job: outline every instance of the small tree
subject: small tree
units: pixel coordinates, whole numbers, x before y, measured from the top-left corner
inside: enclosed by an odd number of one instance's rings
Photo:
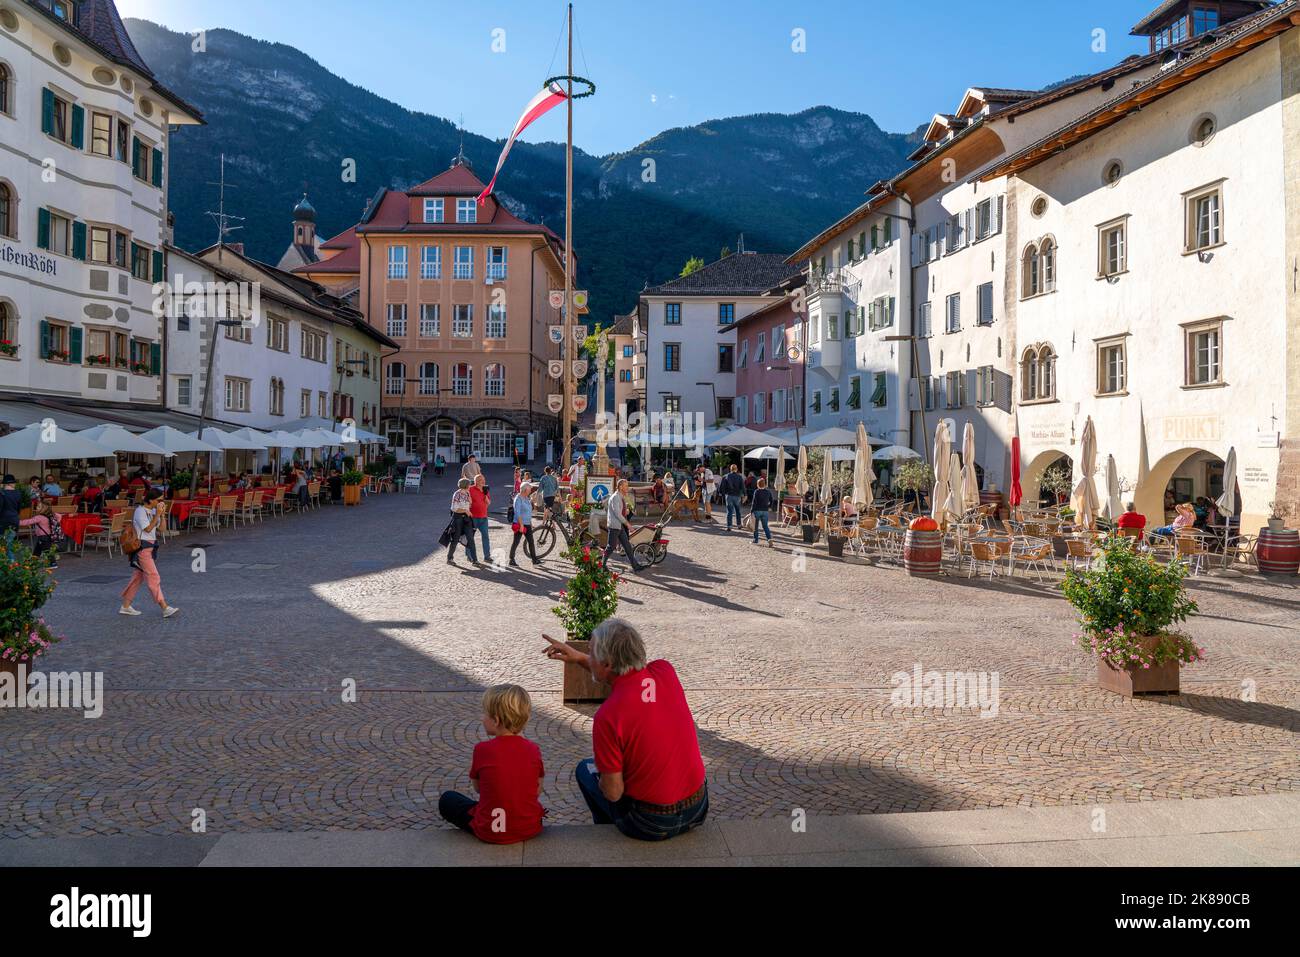
[[[678,278],[683,278],[692,274],[703,268],[706,265],[703,259],[699,257],[691,257],[686,263],[680,273]]]
[[[559,594],[560,604],[551,610],[563,623],[570,640],[589,640],[594,629],[615,613],[618,604],[617,585],[620,577],[604,567],[600,558],[589,545],[576,543],[564,553],[576,565],[576,572]]]
[[[1053,497],[1053,504],[1057,504],[1072,491],[1073,484],[1070,472],[1063,466],[1055,465],[1043,471],[1039,478],[1039,486],[1041,490],[1051,493]]]
[[[907,461],[897,468],[893,481],[893,488],[903,493],[904,500],[910,498],[918,503],[922,494],[931,490],[934,485],[934,475],[930,465],[918,459],[912,459]]]

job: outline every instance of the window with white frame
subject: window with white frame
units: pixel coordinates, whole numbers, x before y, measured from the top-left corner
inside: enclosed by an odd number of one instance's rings
[[[753,420],[754,424],[764,424],[766,420],[767,404],[767,394],[761,391],[754,394],[753,403]]]
[[[849,382],[849,394],[847,400],[848,409],[853,410],[857,410],[861,409],[862,396],[861,387],[861,375],[855,375],[850,377]]]
[[[269,349],[282,352],[288,352],[289,346],[289,321],[269,314],[266,319],[267,337],[267,345]]]
[[[404,363],[394,362],[387,365],[385,372],[385,394],[392,396],[399,396],[405,393],[405,381],[406,372]]]
[[[1127,271],[1127,216],[1098,227],[1098,276],[1102,278],[1119,275]]]
[[[419,335],[423,338],[440,338],[440,304],[420,304],[420,316]]]
[[[991,325],[994,320],[994,285],[991,281],[977,287],[977,325]]]
[[[495,304],[488,307],[485,329],[485,338],[492,339],[505,339],[507,334],[507,323],[506,306],[502,304]]]
[[[795,386],[791,393],[791,401],[787,413],[787,420],[791,420],[802,417],[803,401],[803,390],[801,386]]]
[[[1021,356],[1021,401],[1025,403],[1055,400],[1055,367],[1056,357],[1053,347],[1049,344],[1030,345]]]
[[[744,339],[740,341],[738,368],[742,369],[747,368],[749,357],[749,339]]]
[[[441,198],[426,198],[423,203],[424,219],[424,223],[440,223],[444,222],[444,200]]]
[[[472,280],[474,276],[474,248],[470,246],[456,246],[454,252],[453,278],[459,280]]]
[[[928,338],[933,335],[932,326],[932,308],[929,300],[918,304],[917,329],[917,336],[921,338]]]
[[[771,418],[773,423],[783,421],[788,418],[788,405],[787,390],[783,388],[772,391],[772,414]]]
[[[487,252],[487,276],[495,281],[505,280],[507,276],[507,270],[508,248],[504,246],[489,246]]]
[[[225,381],[225,407],[227,411],[242,412],[250,412],[250,380],[246,379],[226,376]]]
[[[1186,195],[1186,221],[1185,252],[1195,252],[1215,247],[1223,243],[1222,201],[1222,182]]]
[[[176,400],[178,405],[184,407],[189,407],[193,401],[192,376],[176,376]]]
[[[1000,232],[1002,227],[1003,197],[996,197],[983,200],[976,205],[974,214],[975,224],[975,240],[980,241]]]
[[[311,415],[311,410],[313,390],[309,389],[300,389],[299,417],[305,418]]]
[[[922,404],[925,411],[933,411],[936,407],[938,401],[937,397],[940,390],[939,385],[939,381],[936,377],[922,377],[920,381]]]
[[[666,303],[664,307],[665,311],[665,325],[680,325],[682,320],[681,317],[681,311],[682,307],[680,303]]]
[[[967,398],[966,391],[966,375],[964,371],[952,371],[947,374],[946,389],[947,408],[958,409],[965,407]]]
[[[1186,373],[1185,385],[1190,386],[1217,385],[1223,383],[1222,364],[1222,320],[1211,321],[1185,325]]]
[[[748,396],[737,396],[735,400],[735,419],[738,425],[747,425],[749,420],[748,417]]]
[[[270,381],[269,400],[269,411],[271,415],[282,416],[285,414],[284,408],[285,394],[285,385],[283,380],[277,377],[272,377]]]
[[[840,331],[840,315],[837,313],[827,313],[826,320],[826,338],[828,342],[839,340],[841,336]]]
[[[459,198],[457,201],[457,223],[468,223],[472,224],[477,222],[477,201],[473,198]]]
[[[327,356],[329,337],[324,333],[303,324],[300,335],[300,350],[303,357],[310,360],[323,363],[327,361]]]
[[[779,324],[773,328],[771,336],[771,348],[773,360],[783,359],[787,356],[785,328],[785,324]]]
[[[819,345],[821,341],[821,332],[822,324],[820,318],[815,321],[810,321],[809,326],[809,345]]]
[[[400,280],[408,278],[408,256],[409,252],[407,246],[395,245],[388,248],[388,279]]]
[[[946,301],[946,332],[953,333],[960,331],[961,327],[961,293],[954,293],[947,296]]]
[[[840,389],[837,387],[831,387],[828,394],[827,409],[830,412],[836,412],[840,411]]]
[[[473,334],[473,304],[456,304],[453,308],[453,319],[452,336],[456,338],[471,338]]]
[[[421,252],[421,280],[437,280],[441,278],[441,245],[423,245]]]
[[[486,365],[484,373],[484,382],[485,396],[501,398],[505,397],[505,366],[499,362]]]
[[[1112,339],[1097,341],[1097,394],[1102,395],[1123,394],[1127,388],[1127,370],[1126,337]]]
[[[758,335],[755,356],[755,361],[756,365],[766,362],[766,333],[761,331]]]
[[[995,404],[994,366],[988,365],[979,367],[976,371],[976,406],[981,407],[989,407]]]
[[[892,296],[882,296],[873,301],[869,307],[869,325],[872,330],[878,330],[892,327],[894,323],[896,304],[896,298]]]
[[[872,407],[878,409],[888,408],[888,378],[886,373],[882,371],[873,374],[872,392],[870,399]]]
[[[473,395],[473,376],[472,367],[467,363],[462,363],[453,364],[452,373],[453,378],[452,387],[453,395],[460,397],[467,397]]]
[[[417,390],[419,395],[437,395],[439,391],[439,368],[436,362],[424,362],[419,366]]]
[[[407,304],[389,304],[387,308],[387,335],[394,338],[405,337],[407,333]]]

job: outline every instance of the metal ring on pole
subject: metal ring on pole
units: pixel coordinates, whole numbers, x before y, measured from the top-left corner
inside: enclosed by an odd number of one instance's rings
[[[574,100],[587,97],[594,95],[596,88],[594,82],[584,77],[573,75],[561,75],[548,78],[544,83],[544,88],[561,81],[570,81],[574,83],[579,83],[586,84],[588,89],[581,93],[575,93],[571,96]]]

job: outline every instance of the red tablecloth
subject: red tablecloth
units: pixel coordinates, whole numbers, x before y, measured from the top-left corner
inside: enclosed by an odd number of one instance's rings
[[[197,499],[183,500],[173,501],[170,506],[170,514],[174,516],[177,522],[184,522],[188,520],[192,511],[197,507],[208,505],[201,497]]]
[[[60,516],[60,523],[66,536],[80,546],[84,545],[84,540],[87,533],[100,531],[102,527],[100,516],[93,514],[69,514]]]

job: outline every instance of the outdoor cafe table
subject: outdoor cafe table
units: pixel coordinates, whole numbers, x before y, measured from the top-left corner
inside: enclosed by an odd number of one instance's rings
[[[97,514],[92,513],[78,514],[74,513],[60,516],[60,523],[65,535],[80,547],[84,545],[85,536],[91,532],[96,532],[102,529],[101,517]]]

